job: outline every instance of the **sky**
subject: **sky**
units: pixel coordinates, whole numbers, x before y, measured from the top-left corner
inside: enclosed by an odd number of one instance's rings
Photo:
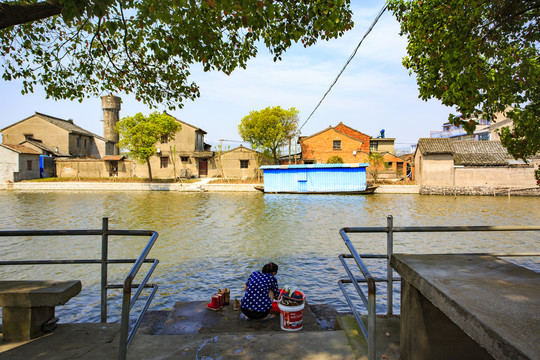
[[[300,111],[299,124],[303,124],[319,102],[351,55],[384,4],[384,0],[353,1],[354,28],[338,39],[327,41],[320,41],[312,47],[304,48],[301,44],[295,45],[282,56],[282,61],[274,62],[272,56],[264,46],[259,47],[258,56],[249,61],[246,69],[237,69],[229,76],[219,72],[204,72],[198,68],[192,68],[192,79],[200,86],[201,98],[185,102],[183,108],[168,112],[177,118],[206,131],[205,142],[215,146],[224,138],[223,145],[233,148],[240,145],[241,139],[238,133],[238,126],[242,118],[254,110],[260,110],[269,106],[294,107]],[[422,137],[429,137],[430,131],[441,129],[452,109],[443,105],[437,100],[424,101],[418,98],[418,90],[415,78],[402,64],[402,59],[406,54],[406,38],[399,35],[399,25],[391,13],[386,11],[362,44],[356,55],[317,110],[301,130],[301,135],[308,136],[341,122],[357,130],[374,137],[378,136],[381,129],[385,129],[386,138],[395,138],[396,148],[406,152]],[[100,98],[86,98],[83,102],[47,99],[42,88],[36,87],[33,94],[21,95],[22,83],[15,81],[6,82],[0,79],[0,97],[2,101],[2,114],[0,118],[0,130],[37,112],[64,119],[73,119],[75,124],[99,135],[103,135],[103,114]],[[167,110],[164,105],[153,109],[137,101],[133,95],[117,93],[122,99],[120,117]]]

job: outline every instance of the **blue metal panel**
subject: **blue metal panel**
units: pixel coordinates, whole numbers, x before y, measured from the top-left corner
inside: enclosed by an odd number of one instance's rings
[[[367,185],[366,176],[366,168],[369,164],[314,164],[312,165],[267,166],[260,167],[264,170],[264,180],[265,192],[344,192],[361,191],[365,190]]]

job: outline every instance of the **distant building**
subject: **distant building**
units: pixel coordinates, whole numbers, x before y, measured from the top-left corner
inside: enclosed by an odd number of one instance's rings
[[[414,157],[416,182],[421,186],[450,187],[484,187],[488,186],[503,187],[535,187],[534,170],[540,159],[531,159],[529,165],[522,161],[517,161],[513,159],[499,141],[452,141],[447,138],[440,139],[424,138],[419,140]]]
[[[211,170],[210,176],[214,177],[233,178],[239,178],[243,179],[250,178],[257,178],[259,169],[260,166],[273,164],[273,159],[266,156],[259,152],[239,145],[238,147],[221,153],[219,152],[215,152],[214,160],[216,165],[215,169]]]
[[[430,138],[448,138],[452,140],[465,141],[494,141],[499,140],[496,130],[503,126],[511,126],[512,121],[508,119],[503,113],[497,113],[494,120],[492,121],[485,119],[473,119],[473,121],[477,123],[475,131],[471,134],[467,134],[461,125],[457,126],[449,123],[442,124],[442,131],[430,131]]]
[[[304,164],[326,164],[331,157],[338,156],[342,159],[344,163],[362,163],[366,162],[370,147],[370,136],[360,132],[347,126],[340,122],[337,126],[328,128],[312,135],[300,138],[299,141],[301,146],[302,156],[302,160]]]
[[[4,144],[0,144],[0,182],[15,182],[23,180],[35,179],[40,177],[40,156],[38,152],[23,145]]]
[[[66,120],[36,112],[34,115],[6,127],[1,130],[3,137],[3,144],[9,144],[18,145],[23,143],[27,146],[32,148],[41,154],[64,157],[67,156],[75,158],[94,158],[98,159],[110,154],[114,153],[115,143],[82,128],[74,124],[73,120]]]
[[[204,136],[207,132],[195,126],[180,120],[171,115],[170,116],[181,125],[181,130],[174,135],[174,139],[166,138],[162,138],[156,145],[157,153],[150,158],[151,169],[153,178],[173,178],[207,177],[210,171],[215,170],[214,154],[211,150],[211,145],[204,143]],[[149,177],[147,164],[142,164],[135,162],[135,176],[140,177]]]

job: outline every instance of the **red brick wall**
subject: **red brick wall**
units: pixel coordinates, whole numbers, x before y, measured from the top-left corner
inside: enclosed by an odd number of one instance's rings
[[[341,123],[334,127],[334,128],[340,132],[341,132],[352,137],[361,141],[362,141],[361,150],[367,153],[369,153],[370,149],[370,137],[367,135],[353,129],[352,129]]]
[[[367,155],[360,152],[362,148],[361,142],[331,128],[309,138],[301,140],[302,156],[304,160],[313,160],[317,163],[327,163],[327,160],[333,156],[340,156],[345,163],[358,163],[367,162]],[[333,150],[333,140],[341,140],[341,149],[337,150]],[[353,155],[353,151],[356,151],[356,155]]]

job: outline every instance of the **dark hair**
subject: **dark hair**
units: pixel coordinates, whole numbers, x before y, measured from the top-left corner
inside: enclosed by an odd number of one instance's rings
[[[271,273],[276,272],[277,274],[278,269],[278,265],[272,262],[269,262],[263,266],[262,271],[264,273]]]

